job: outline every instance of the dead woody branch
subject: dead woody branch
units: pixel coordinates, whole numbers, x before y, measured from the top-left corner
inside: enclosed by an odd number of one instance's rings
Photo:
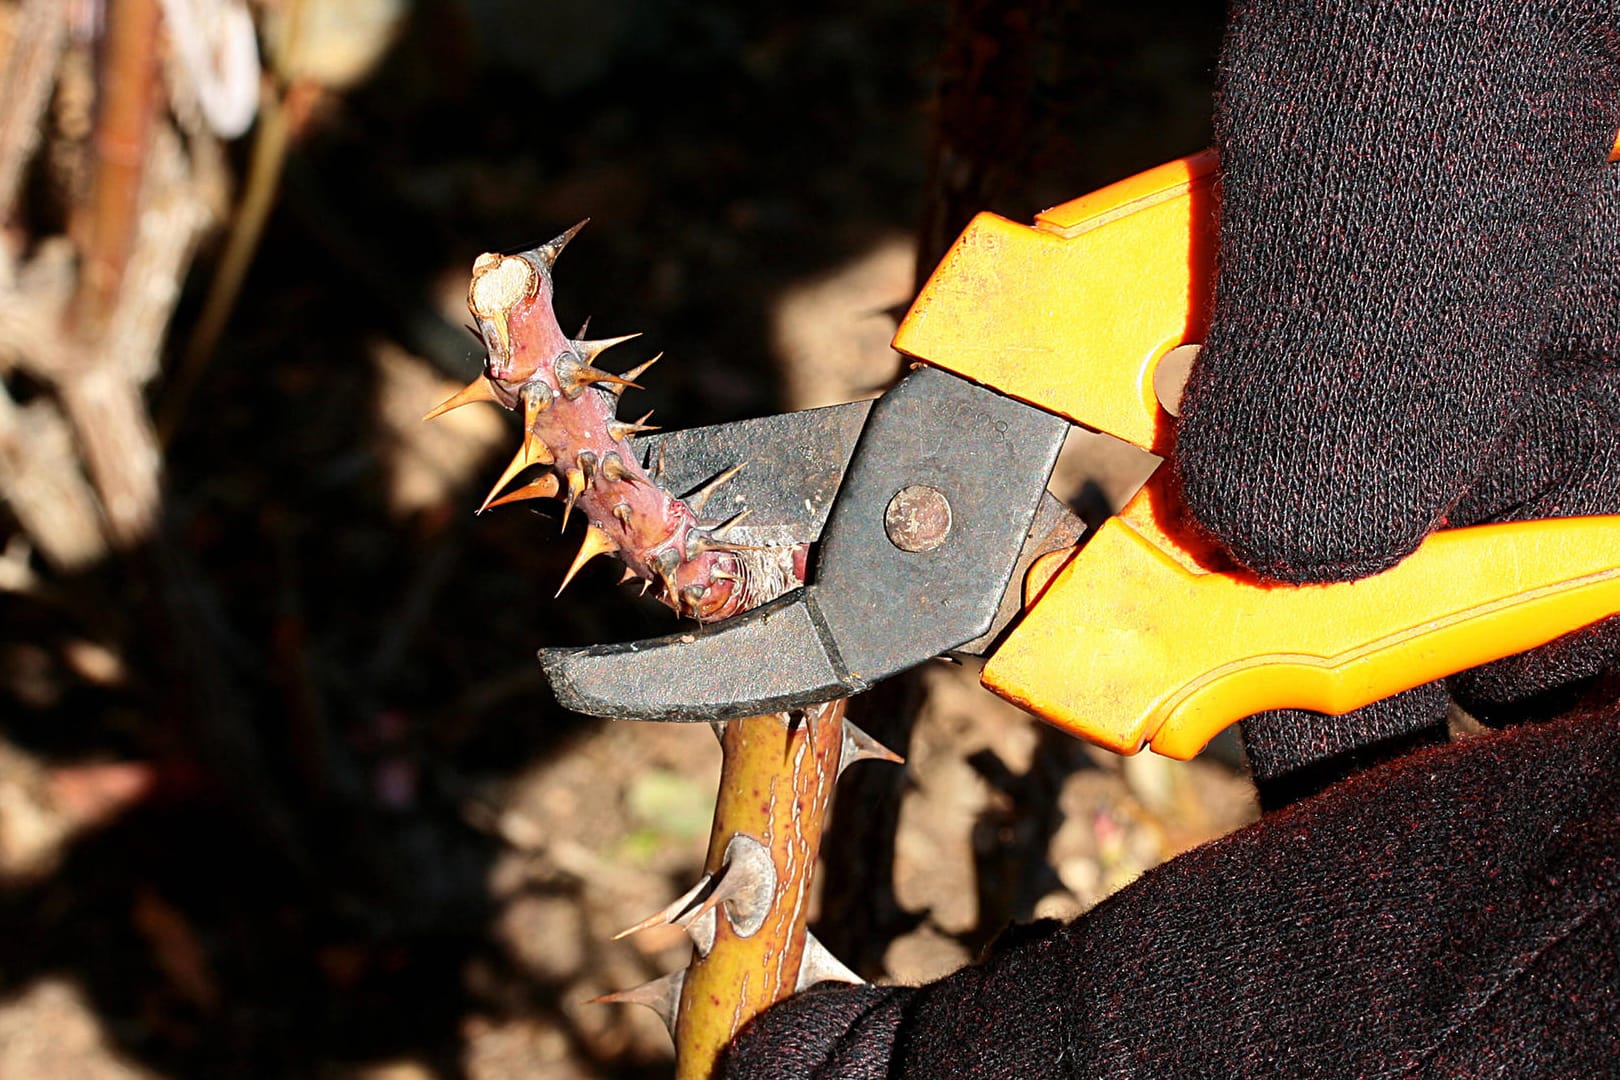
[[[191,104],[198,98],[184,65],[167,65],[169,37],[159,0],[122,0],[109,4],[100,41],[75,33],[72,5],[31,0],[14,11],[0,77],[0,208],[14,242],[0,248],[0,377],[21,372],[45,391],[19,406],[9,393],[0,418],[0,489],[29,538],[48,562],[63,570],[87,565],[113,547],[129,547],[148,535],[160,502],[161,458],[144,395],[159,369],[161,350],[179,290],[201,237],[222,215],[227,183],[217,138]],[[37,167],[70,194],[66,235],[25,235],[18,203],[24,175]],[[242,13],[233,1],[183,7]]]

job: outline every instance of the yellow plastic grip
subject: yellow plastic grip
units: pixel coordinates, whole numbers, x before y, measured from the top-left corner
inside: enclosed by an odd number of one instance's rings
[[[1595,517],[1484,526],[1436,533],[1396,568],[1357,582],[1318,586],[1269,586],[1241,573],[1204,571],[1140,532],[1129,512],[1105,523],[1085,548],[1066,561],[1013,634],[985,667],[984,681],[992,690],[1060,727],[1117,752],[1134,753],[1146,743],[1167,756],[1189,759],[1225,726],[1264,708],[1298,707],[1338,714],[1457,671],[1544,644],[1563,634],[1620,611],[1620,517]]]
[[[1149,450],[1166,449],[1170,420],[1158,407],[1151,378],[1158,360],[1175,345],[1202,340],[1212,297],[1216,215],[1213,191],[1216,155],[1209,151],[1171,162],[1040,214],[1033,229],[991,214],[978,214],[938,265],[898,330],[893,344],[898,350]]]
[[[1435,534],[1397,568],[1358,582],[1317,586],[1274,586],[1231,567],[1179,523],[1161,475],[1080,550],[1038,563],[1027,587],[1026,615],[987,663],[982,681],[996,693],[1084,738],[1128,754],[1146,745],[1174,757],[1190,757],[1223,727],[1264,708],[1298,707],[1341,713],[1442,676],[1540,645],[1620,611],[1620,516],[1484,526]],[[1171,347],[1202,340],[1212,293],[1215,234],[1214,154],[1206,151],[1165,165],[1039,215],[1033,228],[981,213],[944,258],[896,334],[896,349],[1160,454],[1171,453],[1173,428],[1153,393],[1153,368]]]

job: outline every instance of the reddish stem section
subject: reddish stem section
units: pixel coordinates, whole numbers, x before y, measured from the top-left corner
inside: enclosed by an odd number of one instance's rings
[[[516,256],[482,255],[475,264],[468,302],[489,353],[482,387],[476,384],[452,401],[484,399],[523,411],[525,441],[491,497],[534,465],[549,472],[500,501],[556,495],[564,500],[567,515],[577,509],[591,523],[585,544],[569,576],[596,554],[616,553],[634,576],[658,585],[660,599],[678,612],[705,622],[724,618],[760,604],[799,584],[804,572],[804,547],[758,548],[737,539],[726,522],[704,522],[692,505],[659,487],[656,462],[645,468],[627,440],[642,426],[616,417],[620,396],[653,361],[622,377],[595,367],[597,355],[626,338],[603,341],[573,340],[561,331],[553,310],[552,265],[573,231],[544,246]]]

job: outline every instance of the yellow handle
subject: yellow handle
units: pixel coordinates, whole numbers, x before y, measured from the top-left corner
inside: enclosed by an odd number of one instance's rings
[[[1210,149],[1165,164],[1038,214],[1033,228],[987,213],[977,215],[939,264],[897,331],[895,349],[1151,451],[1168,452],[1171,427],[1154,394],[1153,371],[1162,356],[1175,346],[1203,341],[1214,291],[1217,211],[1217,155]],[[1620,137],[1616,140],[1613,160],[1620,160]]]
[[[1202,341],[1213,291],[1216,209],[1213,191],[1216,157],[1207,151],[1159,167],[1043,213],[1031,229],[991,214],[978,214],[932,274],[895,336],[898,350],[1151,451],[1166,449],[1171,428],[1155,397],[1151,376],[1160,357],[1179,344]]]
[[[1337,714],[1497,658],[1529,649],[1620,611],[1620,515],[1494,525],[1436,533],[1405,561],[1380,575],[1349,583],[1315,586],[1267,585],[1236,571],[1211,571],[1198,563],[1209,555],[1186,546],[1172,553],[1145,518],[1144,508],[1163,499],[1158,485],[1145,489],[1122,516],[1109,520],[1038,592],[1038,601],[985,668],[983,680],[993,691],[1073,733],[1120,753],[1134,753],[1146,743],[1164,755],[1189,759],[1223,728],[1263,708],[1299,707]]]
[[[1412,556],[1385,574],[1352,583],[1296,587],[1266,584],[1228,565],[1182,525],[1159,477],[1076,553],[1050,557],[1030,575],[1025,617],[987,663],[982,680],[990,689],[1067,730],[1122,753],[1148,745],[1170,756],[1190,757],[1223,727],[1262,709],[1297,706],[1337,714],[1482,663],[1531,648],[1620,611],[1620,516],[1490,526],[1435,534]],[[1165,165],[1039,215],[1033,228],[981,213],[943,259],[896,334],[896,349],[1159,454],[1170,453],[1173,427],[1153,394],[1153,369],[1170,348],[1202,340],[1213,292],[1216,208],[1214,154],[1206,151]]]

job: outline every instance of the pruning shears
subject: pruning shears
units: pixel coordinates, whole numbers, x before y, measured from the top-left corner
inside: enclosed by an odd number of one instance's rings
[[[562,704],[588,714],[650,720],[711,720],[768,713],[850,695],[942,653],[988,655],[981,679],[989,689],[1061,728],[1113,750],[1192,757],[1223,727],[1264,708],[1298,707],[1339,714],[1428,681],[1528,649],[1620,612],[1620,516],[1559,519],[1439,531],[1394,569],[1353,583],[1303,586],[1268,584],[1228,562],[1181,517],[1162,466],[1121,512],[1085,538],[1081,521],[1045,490],[1058,451],[1071,424],[1106,433],[1163,457],[1173,455],[1174,421],[1154,390],[1161,360],[1175,348],[1203,340],[1213,288],[1216,208],[1214,153],[1182,158],[1040,214],[1031,227],[981,213],[942,260],[899,328],[893,345],[917,364],[878,400],[638,438],[635,445],[689,472],[692,484],[746,456],[750,464],[726,491],[757,532],[781,543],[817,543],[808,584],[744,615],[642,642],[542,650],[541,662]]]

